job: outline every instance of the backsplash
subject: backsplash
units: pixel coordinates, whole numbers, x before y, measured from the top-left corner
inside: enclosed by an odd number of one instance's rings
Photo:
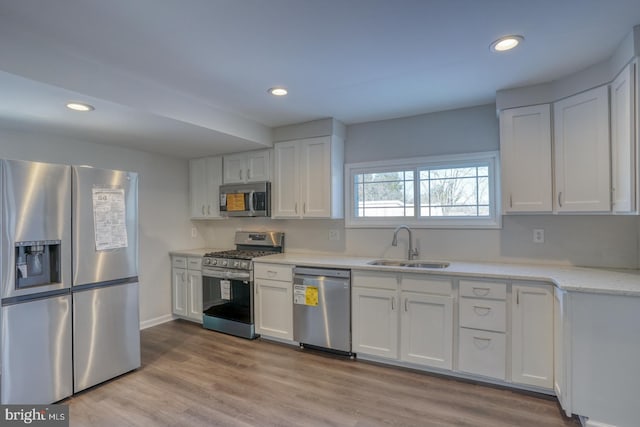
[[[491,230],[413,229],[415,243],[420,251],[419,259],[450,260],[490,262],[535,263],[616,268],[638,268],[640,264],[640,254],[638,248],[640,240],[640,222],[637,216],[584,216],[533,215],[529,216],[503,216],[503,229]],[[394,258],[406,258],[408,238],[405,232],[399,234],[397,247],[390,246],[394,229],[345,229],[343,220],[277,220],[253,218],[239,218],[216,221],[193,221],[208,247],[231,247],[235,230],[271,230],[284,231],[286,235],[285,252],[300,252],[341,253],[347,255]],[[533,243],[533,229],[545,229],[545,243]],[[340,240],[329,240],[329,230],[337,230]]]

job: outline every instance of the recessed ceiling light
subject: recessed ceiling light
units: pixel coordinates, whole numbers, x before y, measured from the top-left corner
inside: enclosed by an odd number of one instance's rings
[[[268,89],[268,91],[271,94],[275,96],[284,96],[288,94],[288,92],[285,88],[281,87],[275,87]]]
[[[95,109],[92,105],[83,103],[75,102],[70,102],[66,104],[66,107],[72,110],[77,111],[84,112],[91,111]]]
[[[490,50],[497,52],[501,52],[510,50],[518,46],[524,39],[524,37],[517,35],[512,35],[503,37],[493,42],[490,46]]]

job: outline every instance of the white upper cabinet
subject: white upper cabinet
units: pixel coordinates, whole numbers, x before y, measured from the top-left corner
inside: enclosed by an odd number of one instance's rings
[[[210,157],[190,160],[189,164],[190,170],[190,179],[189,183],[190,195],[190,211],[192,219],[205,219],[220,218],[219,207],[219,187],[222,182],[222,157]]]
[[[227,155],[224,156],[224,184],[237,183],[242,183],[264,181],[270,181],[271,161],[270,150],[260,150]]]
[[[335,136],[320,137],[278,143],[274,144],[275,166],[273,200],[273,218],[343,218],[343,141]]]
[[[554,103],[555,178],[556,194],[555,200],[557,212],[609,212],[611,208],[609,117],[608,86],[601,86]]]
[[[636,192],[635,183],[635,122],[634,118],[635,112],[634,98],[635,90],[635,64],[631,63],[625,68],[611,84],[611,143],[612,165],[612,193],[613,211],[617,213],[628,213],[636,210],[636,203],[635,196]]]
[[[530,212],[552,212],[552,156],[550,104],[539,105],[508,109],[500,112],[500,141],[502,185],[502,205],[504,213]]]

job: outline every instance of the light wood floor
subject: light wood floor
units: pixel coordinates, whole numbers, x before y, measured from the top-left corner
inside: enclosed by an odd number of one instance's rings
[[[579,426],[577,420],[564,418],[556,401],[550,398],[482,385],[334,356],[261,340],[250,341],[202,329],[199,325],[179,320],[142,330],[142,367],[138,370],[84,392],[65,401],[70,407],[70,426],[315,426],[514,426]]]

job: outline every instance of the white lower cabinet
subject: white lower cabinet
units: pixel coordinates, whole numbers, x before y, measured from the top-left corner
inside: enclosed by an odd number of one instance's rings
[[[475,374],[502,380],[506,379],[505,375],[506,371],[506,338],[504,333],[495,332],[465,328],[460,328],[459,333],[459,353],[458,370],[465,372]]]
[[[394,359],[398,357],[398,320],[397,291],[393,290],[364,288],[353,287],[352,292],[352,348],[354,353],[366,354]]]
[[[553,357],[554,331],[554,302],[553,287],[549,285],[527,284],[514,284],[512,286],[512,299],[511,303],[512,315],[511,377],[513,382],[550,389],[554,389]]]
[[[172,313],[175,315],[186,317],[187,310],[186,306],[187,286],[187,270],[183,268],[172,268]]]
[[[202,323],[202,288],[201,257],[172,256],[172,313],[177,316],[196,322]]]
[[[452,369],[453,351],[453,298],[449,296],[430,295],[408,292],[402,292],[401,317],[401,359],[410,362],[450,370]]]
[[[370,355],[443,369],[452,369],[453,341],[453,308],[452,285],[450,279],[432,279],[425,276],[407,273],[393,274],[362,272],[354,271],[352,275],[352,330],[353,352],[362,355]]]
[[[506,305],[507,283],[475,280],[460,280],[459,285],[460,290],[459,315],[458,353],[458,370],[469,373],[506,381],[507,341],[506,337],[507,329]]]
[[[254,310],[256,333],[262,336],[276,338],[289,341],[293,340],[293,296],[292,267],[288,266],[265,264],[256,264],[254,275],[255,279],[254,284],[255,289]]]

